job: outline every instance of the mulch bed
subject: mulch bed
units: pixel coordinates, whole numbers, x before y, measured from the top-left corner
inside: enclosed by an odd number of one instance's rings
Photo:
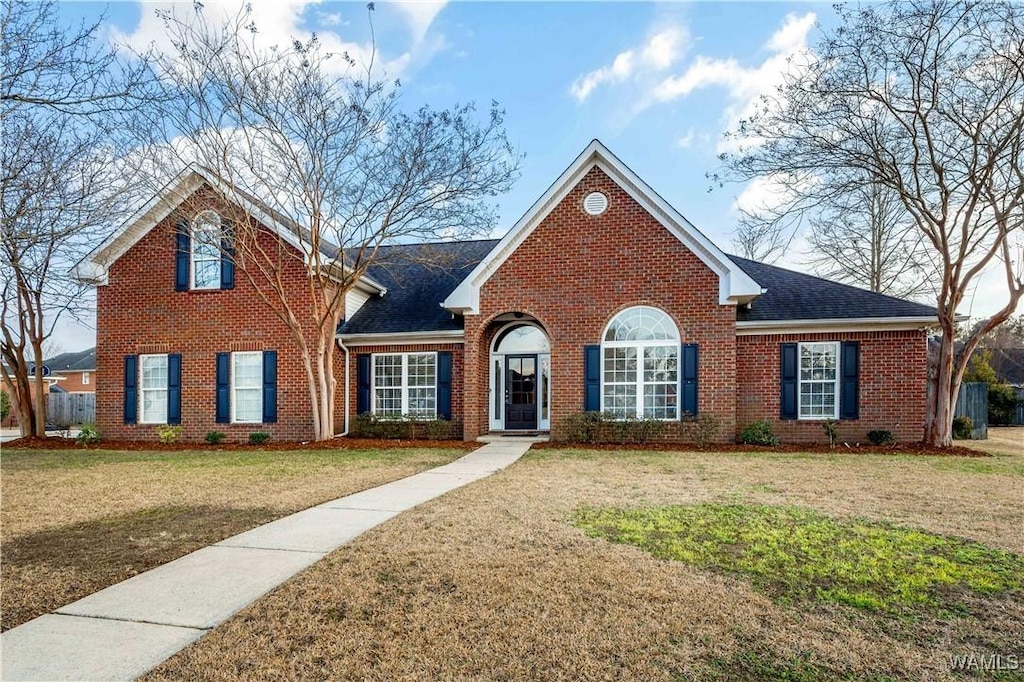
[[[187,442],[161,443],[157,441],[117,440],[104,440],[90,445],[79,445],[73,438],[51,437],[41,438],[32,436],[20,438],[4,443],[4,448],[24,448],[50,450],[84,449],[130,451],[212,451],[264,450],[279,451],[321,449],[360,449],[431,448],[456,449],[468,452],[478,448],[482,444],[455,440],[442,441],[426,440],[404,440],[353,438],[336,438],[328,441],[306,442],[272,441],[257,445],[246,443],[224,443],[213,445],[203,442]]]
[[[612,451],[633,450],[664,451],[697,450],[704,452],[756,452],[811,453],[890,454],[932,456],[976,457],[991,457],[991,454],[961,446],[955,446],[944,448],[930,446],[922,442],[908,443],[899,443],[887,446],[879,446],[868,444],[848,444],[842,443],[830,448],[827,444],[783,444],[775,446],[736,444],[710,444],[703,448],[690,444],[663,443],[627,444],[603,443],[599,444],[582,444],[558,442],[541,442],[532,444],[533,449],[543,450],[558,449],[574,449]]]

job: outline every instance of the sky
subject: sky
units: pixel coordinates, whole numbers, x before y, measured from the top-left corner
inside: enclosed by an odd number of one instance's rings
[[[381,75],[401,80],[404,105],[447,107],[473,101],[484,115],[492,100],[504,108],[507,136],[523,156],[520,180],[499,202],[500,219],[493,236],[502,236],[593,139],[598,139],[727,253],[736,250],[731,241],[738,207],[760,202],[762,185],[714,187],[705,175],[719,168],[718,154],[727,149],[721,134],[735,125],[759,95],[774,88],[789,55],[813,43],[821,30],[835,25],[831,4],[808,2],[439,2],[375,2],[372,23]],[[266,46],[315,33],[327,48],[365,58],[369,52],[371,17],[365,4],[300,0],[253,0],[253,19]],[[117,2],[109,4],[64,1],[59,12],[68,22],[94,21],[105,12],[104,35],[110,41],[143,47],[166,40],[156,10],[191,11],[192,2]],[[983,315],[1002,306],[998,272],[984,278],[963,314]],[[66,323],[58,329],[56,344],[65,351],[87,348],[95,342],[90,328]],[[204,0],[204,15],[212,20],[240,9],[242,0]],[[805,255],[795,248],[780,265],[803,271]]]

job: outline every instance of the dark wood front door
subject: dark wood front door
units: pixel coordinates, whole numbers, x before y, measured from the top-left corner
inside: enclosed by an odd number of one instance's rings
[[[537,426],[537,370],[538,366],[537,355],[509,355],[505,357],[506,383],[504,428],[508,430],[535,430]]]

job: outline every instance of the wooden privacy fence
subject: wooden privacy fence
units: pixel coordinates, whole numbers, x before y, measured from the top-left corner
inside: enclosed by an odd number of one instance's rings
[[[70,426],[95,422],[95,393],[52,393],[47,395],[46,406],[46,424],[63,429]]]
[[[965,416],[971,419],[974,427],[971,438],[975,440],[987,439],[988,415],[988,384],[983,382],[971,382],[961,384],[954,411],[954,416]]]

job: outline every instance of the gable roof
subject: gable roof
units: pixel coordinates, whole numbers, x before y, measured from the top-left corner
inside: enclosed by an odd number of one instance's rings
[[[44,365],[50,368],[51,372],[58,374],[62,372],[75,371],[91,371],[96,369],[95,347],[81,351],[62,353],[44,361]]]
[[[479,293],[482,286],[544,219],[593,167],[598,167],[720,277],[719,301],[722,305],[748,301],[761,294],[761,288],[758,283],[652,189],[599,141],[595,139],[585,149],[473,270],[444,301],[444,306],[452,311],[477,313],[479,306]]]
[[[765,288],[764,293],[749,305],[737,310],[737,323],[755,323],[777,322],[857,320],[911,320],[921,322],[934,322],[937,316],[936,308],[919,303],[877,293],[814,276],[732,255],[731,259]]]
[[[337,330],[344,337],[359,335],[400,335],[404,333],[455,332],[463,330],[463,318],[443,308],[439,303],[454,290],[465,274],[473,269],[500,244],[498,239],[464,242],[385,246],[368,273],[387,287],[386,295],[371,298]],[[737,308],[737,327],[804,325],[816,324],[842,326],[907,324],[918,326],[935,321],[936,310],[925,305],[876,293],[802,273],[734,256],[729,257],[766,288],[751,305]]]
[[[465,277],[499,242],[493,239],[457,242],[381,246],[367,274],[387,288],[386,295],[370,297],[356,313],[339,328],[339,334],[388,334],[436,331],[462,331],[463,319],[442,307],[441,303]]]
[[[82,281],[94,284],[106,284],[108,268],[177,208],[190,196],[205,184],[225,198],[235,203],[250,216],[279,236],[287,243],[305,255],[303,245],[310,242],[309,230],[243,189],[230,184],[208,169],[191,163],[168,183],[153,197],[130,216],[101,243],[71,269],[72,276]],[[338,260],[339,248],[321,240],[319,250],[328,260],[328,267]],[[382,292],[384,288],[367,277],[361,279],[360,283],[371,290]]]

